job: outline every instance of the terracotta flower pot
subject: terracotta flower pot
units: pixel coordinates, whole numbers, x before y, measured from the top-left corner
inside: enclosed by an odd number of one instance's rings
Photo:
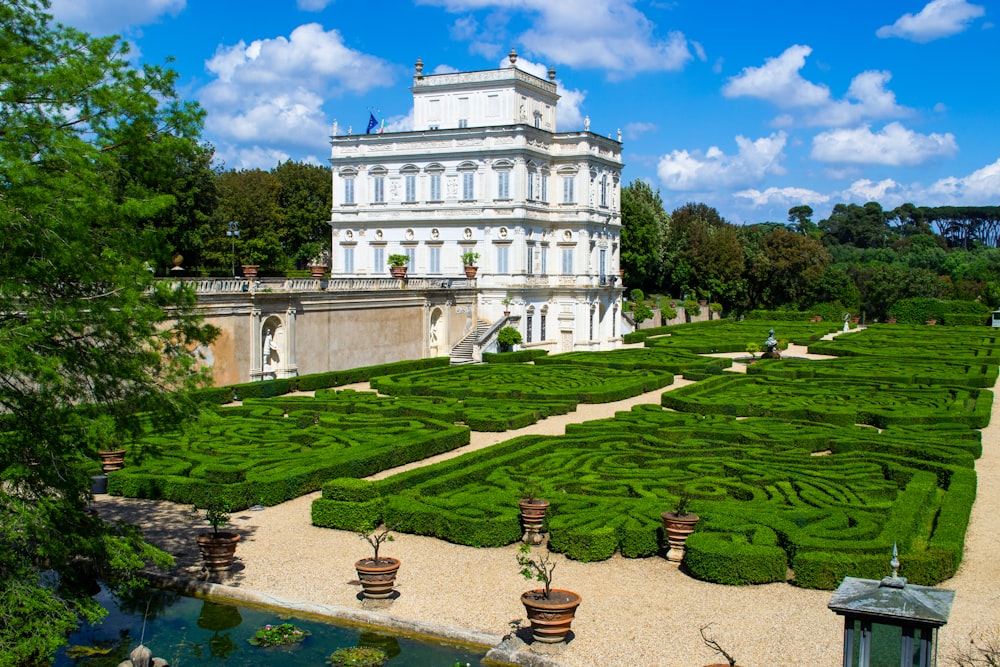
[[[242,271],[244,277],[249,279],[256,278],[258,274],[259,265],[249,265],[242,265]]]
[[[105,474],[122,469],[124,466],[124,458],[126,454],[126,449],[116,449],[114,450],[99,450],[98,455],[101,461],[102,469]]]
[[[361,584],[363,597],[370,599],[385,599],[390,597],[394,590],[394,582],[401,563],[399,559],[388,557],[380,557],[377,562],[372,558],[367,558],[356,561],[355,566]]]
[[[309,267],[311,277],[318,278],[323,278],[327,270],[327,265],[313,265]]]
[[[583,600],[579,594],[566,590],[552,588],[547,600],[544,596],[544,589],[533,589],[522,594],[521,601],[525,608],[532,630],[534,640],[543,643],[558,643],[564,641],[568,633],[577,608]]]
[[[401,279],[406,277],[408,266],[390,266],[390,273],[393,278]]]
[[[472,279],[476,277],[478,270],[478,266],[470,266],[466,265],[464,268],[465,274],[467,279]]]
[[[237,533],[220,531],[218,533],[210,532],[202,533],[197,536],[198,545],[206,568],[211,572],[217,572],[230,570],[232,566],[236,549],[241,536]]]
[[[698,515],[691,513],[679,515],[673,512],[662,512],[661,517],[669,545],[668,551],[666,556],[667,560],[678,563],[682,561],[687,537],[694,531],[695,526],[700,519]]]
[[[536,499],[520,499],[519,504],[521,521],[524,532],[522,542],[530,544],[540,544],[543,540],[542,534],[543,530],[543,523],[550,503],[545,500],[534,498]]]

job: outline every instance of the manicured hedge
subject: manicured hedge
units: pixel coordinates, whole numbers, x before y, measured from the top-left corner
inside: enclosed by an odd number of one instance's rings
[[[524,363],[548,355],[548,350],[531,349],[514,352],[492,353],[483,353],[482,357],[483,363],[505,364]]]

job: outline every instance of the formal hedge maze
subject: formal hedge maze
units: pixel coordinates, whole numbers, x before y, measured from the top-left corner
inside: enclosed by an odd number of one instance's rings
[[[848,336],[839,336],[831,340],[809,343],[809,352],[839,356],[900,357],[935,362],[977,362],[992,365],[1000,365],[1000,330],[984,327],[953,327],[893,324],[873,326]]]
[[[991,391],[966,387],[930,386],[910,386],[878,382],[827,380],[793,380],[757,375],[752,376],[727,374],[663,394],[662,405],[675,410],[705,414],[724,414],[738,416],[764,416],[806,420],[846,425],[865,424],[881,428],[893,424],[919,424],[951,421],[980,429],[989,423],[993,396]]]
[[[109,475],[109,493],[132,497],[157,498],[204,507],[211,496],[223,497],[236,511],[256,504],[273,505],[319,489],[325,481],[345,476],[361,477],[469,444],[469,429],[428,416],[407,414],[406,406],[377,405],[376,395],[351,392],[359,408],[351,411],[334,402],[289,398],[248,400],[243,406],[203,411],[200,418],[175,432],[151,434],[129,447],[129,465]]]
[[[382,393],[398,396],[443,396],[457,398],[507,399],[522,400],[573,401],[583,403],[600,403],[621,400],[667,386],[673,382],[673,374],[661,369],[641,369],[629,371],[601,366],[486,364],[458,366],[373,378],[371,383],[372,387]]]
[[[704,373],[711,367],[720,369],[732,367],[732,360],[708,358],[683,349],[672,349],[645,347],[599,352],[573,352],[536,358],[534,362],[535,366],[554,364],[569,364],[579,366],[600,366],[623,370],[635,370],[646,369],[666,371],[673,374]]]
[[[976,362],[943,362],[926,361],[921,357],[914,358],[906,357],[890,359],[866,357],[848,357],[829,360],[810,360],[798,358],[789,358],[777,360],[763,360],[747,367],[747,374],[790,379],[832,379],[850,382],[855,381],[889,383],[904,385],[949,385],[982,388],[992,387],[996,383],[998,367],[992,364]]]
[[[807,345],[820,340],[823,336],[842,329],[834,324],[823,322],[818,323],[757,320],[739,322],[729,322],[712,327],[692,328],[680,327],[671,331],[667,336],[646,338],[644,345],[656,349],[683,349],[698,354],[705,354],[729,352],[745,352],[748,343],[756,343],[763,349],[770,329],[774,329],[776,339],[796,344]]]
[[[731,585],[783,581],[790,566],[797,585],[833,589],[844,575],[882,577],[893,542],[903,550],[903,574],[915,582],[934,583],[953,574],[960,560],[975,484],[973,463],[980,450],[978,431],[953,425],[941,429],[894,426],[884,430],[801,421],[676,413],[646,405],[609,419],[572,426],[564,437],[528,436],[378,482],[341,479],[326,484],[312,511],[315,524],[351,530],[380,519],[400,530],[475,546],[510,544],[521,536],[516,501],[530,483],[552,504],[549,513],[550,548],[582,561],[607,559],[616,551],[628,557],[652,556],[665,548],[659,514],[672,508],[681,494],[690,494],[692,509],[702,517],[698,532],[689,539],[685,565],[695,577]]]

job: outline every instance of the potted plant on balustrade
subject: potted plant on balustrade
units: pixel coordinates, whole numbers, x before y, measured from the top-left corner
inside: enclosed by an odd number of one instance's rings
[[[508,296],[503,298],[501,302],[504,307],[503,313],[506,317],[510,315],[510,306],[513,302],[513,298]]]
[[[388,263],[392,277],[401,279],[406,277],[409,261],[409,256],[405,254],[390,254],[388,258]]]
[[[476,263],[480,256],[480,254],[473,251],[467,251],[462,253],[461,257],[466,277],[471,280],[476,277],[478,270]]]
[[[229,523],[231,505],[226,499],[218,497],[212,497],[205,509],[205,518],[212,527],[212,532],[205,532],[197,535],[197,541],[206,569],[211,573],[231,570],[238,541],[241,537],[239,533],[219,530]]]
[[[538,545],[542,543],[544,530],[543,525],[547,510],[550,505],[548,501],[537,497],[537,490],[534,484],[528,482],[521,492],[522,497],[519,501],[520,517],[524,533],[522,537],[522,543]]]
[[[394,541],[389,528],[383,524],[376,528],[359,531],[358,536],[367,542],[373,548],[373,556],[360,559],[355,564],[355,568],[362,587],[362,597],[368,599],[383,599],[390,598],[394,592],[394,583],[401,561],[398,559],[379,555],[380,548],[383,543]]]
[[[686,492],[682,492],[673,510],[661,513],[661,517],[669,547],[666,556],[667,560],[680,563],[683,559],[686,539],[694,530],[695,526],[700,520],[699,516],[689,511],[690,495]]]
[[[544,587],[527,591],[521,595],[521,601],[524,606],[531,627],[534,640],[543,643],[557,643],[565,641],[576,611],[582,600],[580,595],[572,591],[551,588],[552,576],[556,564],[551,562],[551,555],[547,551],[532,557],[531,546],[527,544],[521,544],[517,556],[517,562],[520,567],[520,574],[529,580],[535,580],[542,583]]]

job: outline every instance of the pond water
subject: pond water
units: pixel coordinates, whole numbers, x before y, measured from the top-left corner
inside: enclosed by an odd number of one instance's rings
[[[252,666],[257,667],[297,665],[322,667],[335,649],[362,645],[382,648],[390,657],[386,667],[455,667],[456,663],[478,665],[486,651],[418,640],[389,633],[293,616],[278,610],[231,604],[220,600],[189,597],[170,591],[151,589],[130,599],[117,600],[103,590],[97,598],[110,612],[100,624],[82,628],[70,637],[69,647],[61,650],[53,664],[58,667],[116,667],[140,641],[172,667],[187,667],[199,665]],[[288,621],[312,634],[303,641],[289,646],[260,648],[247,643],[258,628]]]

